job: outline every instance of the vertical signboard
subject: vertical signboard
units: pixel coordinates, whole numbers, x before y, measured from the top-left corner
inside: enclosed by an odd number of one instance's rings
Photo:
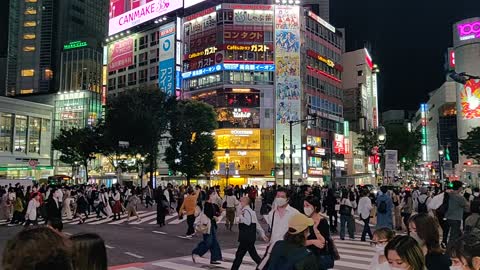
[[[398,151],[396,150],[385,150],[385,171],[391,176],[396,174],[397,170],[398,155]]]
[[[275,132],[276,140],[276,164],[282,163],[281,157],[283,146],[283,136],[290,141],[289,126],[289,121],[296,121],[301,119],[301,99],[302,93],[300,75],[300,40],[299,17],[299,6],[285,6],[277,5],[275,9],[275,62],[277,67],[276,72],[275,102],[276,110],[276,128]],[[299,164],[301,156],[301,125],[294,125],[292,132],[292,145],[298,150],[293,154],[294,164]],[[288,66],[279,66],[284,63]],[[291,145],[287,141],[286,145]]]
[[[480,118],[480,80],[469,79],[465,85],[463,90],[460,94],[461,110],[461,114],[462,118],[467,120]]]
[[[378,113],[378,90],[377,79],[377,75],[378,74],[374,73],[372,75],[372,94],[373,102],[372,100],[373,109],[372,107],[373,113],[373,128],[375,129],[377,128],[379,124]]]
[[[160,90],[165,92],[167,95],[171,96],[175,94],[175,54],[175,23],[169,23],[168,25],[162,26],[160,30],[159,55],[159,86]]]

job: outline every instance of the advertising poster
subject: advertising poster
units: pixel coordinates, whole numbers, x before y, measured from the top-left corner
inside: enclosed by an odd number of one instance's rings
[[[275,48],[276,80],[275,95],[276,117],[275,121],[276,131],[276,164],[283,162],[280,158],[283,151],[283,136],[287,140],[285,143],[288,148],[290,144],[289,121],[296,121],[301,119],[301,98],[302,92],[300,74],[300,41],[299,18],[299,6],[279,6],[275,6],[275,16],[274,20],[275,26]],[[301,125],[294,125],[292,132],[292,143],[297,151],[293,152],[294,164],[298,166],[301,156]]]
[[[471,79],[467,81],[463,90],[460,94],[461,106],[461,114],[463,119],[475,119],[480,118],[480,80]]]
[[[390,171],[397,172],[398,150],[385,150],[385,171]]]
[[[175,94],[175,25],[173,22],[162,27],[160,30],[159,67],[159,88],[170,96]]]
[[[108,34],[111,35],[124,31],[137,25],[148,21],[180,8],[183,6],[183,0],[110,0],[109,15],[109,29]]]
[[[109,45],[108,50],[108,71],[110,72],[115,71],[119,69],[125,68],[133,64],[134,50],[134,38],[129,38],[122,40]]]

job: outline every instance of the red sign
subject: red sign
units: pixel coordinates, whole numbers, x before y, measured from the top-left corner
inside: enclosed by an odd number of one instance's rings
[[[107,90],[107,86],[102,86],[102,87],[101,99],[102,105],[106,105]]]
[[[369,156],[369,164],[379,164],[380,162],[380,156],[377,154],[373,155],[375,156]]]
[[[344,141],[345,150],[344,154],[350,154],[350,140],[347,138],[345,138]]]
[[[134,38],[127,38],[127,39],[116,42],[110,45],[108,49],[108,71],[110,72],[115,71],[119,69],[125,68],[133,64],[134,42]]]
[[[450,68],[455,68],[455,51],[453,50],[452,49],[449,53],[449,64]]]
[[[222,4],[222,8],[225,9],[232,9],[251,10],[273,10],[273,6],[271,5],[261,5],[237,4]]]
[[[344,135],[340,134],[335,134],[334,139],[334,153],[339,154],[345,154],[345,146]]]

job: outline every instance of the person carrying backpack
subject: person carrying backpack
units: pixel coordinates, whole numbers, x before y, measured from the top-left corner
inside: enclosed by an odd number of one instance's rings
[[[415,212],[420,213],[428,213],[428,206],[431,200],[431,198],[427,195],[428,191],[427,187],[421,187],[420,189],[420,193],[421,193],[413,202],[413,207]]]
[[[393,229],[393,222],[392,215],[393,203],[388,193],[388,190],[386,186],[382,186],[380,189],[381,192],[379,194],[376,201],[377,211],[377,222],[376,227],[377,229],[382,228],[386,228]]]
[[[270,258],[268,270],[297,270],[320,269],[317,262],[315,255],[308,249],[305,246],[306,239],[309,234],[309,227],[314,225],[314,221],[310,218],[307,217],[303,214],[299,213],[291,217],[288,223],[288,231],[283,240],[276,242],[272,250]]]

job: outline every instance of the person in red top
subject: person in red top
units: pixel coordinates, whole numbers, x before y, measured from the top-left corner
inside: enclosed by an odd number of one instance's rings
[[[255,202],[256,198],[258,195],[258,190],[253,186],[251,186],[249,192],[248,191],[248,196],[250,200],[250,208],[253,210],[255,210]]]

